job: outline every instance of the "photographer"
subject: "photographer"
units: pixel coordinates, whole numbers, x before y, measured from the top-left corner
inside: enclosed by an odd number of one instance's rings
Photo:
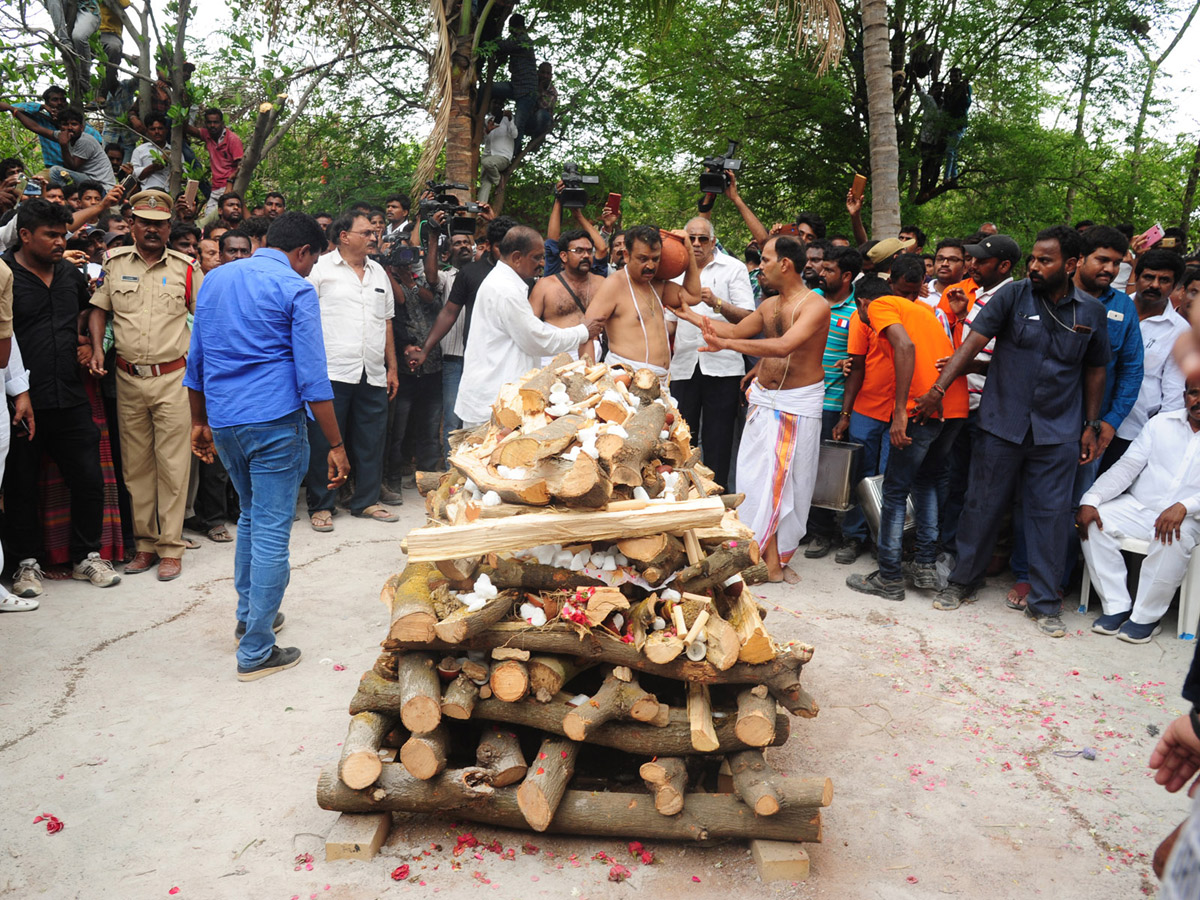
[[[486,131],[480,160],[481,172],[477,201],[484,204],[488,201],[493,188],[499,185],[502,172],[508,168],[514,155],[514,147],[517,136],[517,128],[510,114],[501,103],[494,103],[492,112],[485,124]]]
[[[555,198],[548,222],[545,249],[546,260],[543,277],[554,276],[563,269],[563,263],[560,258],[560,242],[562,219],[564,182],[560,179],[555,186]],[[608,274],[609,247],[593,223],[584,216],[580,208],[571,208],[578,227],[592,243],[593,253],[590,269],[592,273],[605,278]]]

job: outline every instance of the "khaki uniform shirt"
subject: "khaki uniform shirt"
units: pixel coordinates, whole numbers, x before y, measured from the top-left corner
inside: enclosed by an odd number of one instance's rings
[[[198,264],[179,252],[167,248],[157,262],[148,264],[133,246],[118,248],[108,252],[103,268],[103,280],[90,300],[93,306],[111,312],[116,353],[129,363],[147,365],[169,363],[187,354],[190,340],[187,318],[202,283],[202,274]]]
[[[4,262],[0,260],[0,340],[10,338],[13,333],[13,276],[11,270]]]

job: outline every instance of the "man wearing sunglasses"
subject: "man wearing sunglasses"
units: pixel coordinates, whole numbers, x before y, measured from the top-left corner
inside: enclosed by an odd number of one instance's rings
[[[671,391],[693,435],[699,435],[705,464],[711,468],[718,483],[727,487],[729,475],[740,383],[746,372],[744,357],[736,351],[698,352],[705,343],[699,328],[668,313],[668,328],[674,330],[674,351],[671,363]],[[708,307],[703,313],[714,320],[735,324],[755,310],[753,292],[746,267],[734,257],[716,250],[716,236],[710,219],[697,217],[688,222],[685,229],[700,272],[701,304]]]

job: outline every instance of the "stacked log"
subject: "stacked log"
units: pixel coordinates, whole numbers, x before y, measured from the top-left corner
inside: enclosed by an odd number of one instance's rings
[[[741,496],[723,494],[693,449],[687,425],[654,374],[562,358],[501,389],[490,424],[454,437],[448,473],[419,475],[431,524],[410,533],[404,542],[409,564],[385,584],[381,597],[392,612],[381,656],[359,682],[341,762],[319,776],[318,804],[347,813],[426,812],[535,831],[704,841],[724,838],[819,841],[820,811],[833,797],[829,778],[782,778],[762,752],[787,742],[791,716],[815,717],[819,706],[800,683],[812,646],[773,641],[750,586],[762,579],[759,548],[735,512]],[[395,761],[383,761],[383,747],[398,745]]]

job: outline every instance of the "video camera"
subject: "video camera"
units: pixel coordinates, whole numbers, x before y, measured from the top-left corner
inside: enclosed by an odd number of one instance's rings
[[[576,163],[568,162],[563,165],[561,180],[564,186],[560,194],[560,205],[566,209],[581,209],[586,206],[587,198],[586,190],[582,185],[593,184],[599,184],[598,176],[580,174]]]
[[[469,185],[459,183],[438,183],[428,180],[427,187],[435,196],[431,198],[422,198],[419,202],[419,213],[421,218],[429,221],[432,215],[438,212],[445,212],[450,234],[476,234],[475,217],[482,209],[481,205],[471,201],[461,202],[450,190],[470,191]],[[429,225],[440,231],[444,229],[430,221]]]
[[[725,173],[727,169],[736,172],[741,169],[741,160],[733,158],[739,145],[737,141],[729,141],[725,155],[705,158],[701,162],[704,169],[700,176],[700,189],[703,194],[722,194],[729,183],[728,177]]]
[[[424,255],[422,248],[406,244],[397,244],[388,254],[372,254],[369,258],[385,267],[400,269],[409,267],[420,262]]]

